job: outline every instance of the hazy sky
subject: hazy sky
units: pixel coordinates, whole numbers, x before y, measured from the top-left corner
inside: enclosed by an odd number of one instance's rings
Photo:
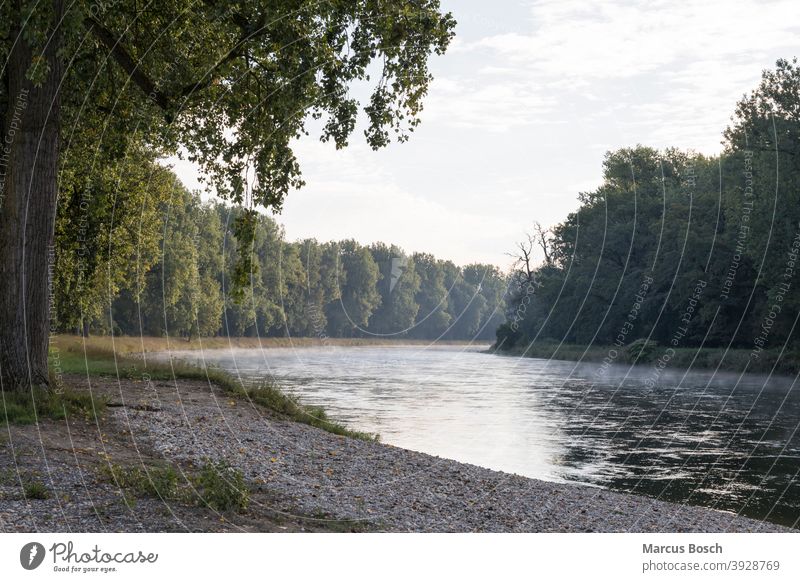
[[[707,153],[718,152],[722,133],[740,97],[757,86],[762,69],[772,67],[776,59],[795,57],[800,36],[800,3],[795,0],[761,1],[617,2],[442,0],[458,21],[455,40],[445,57],[434,57],[431,65],[435,78],[419,128],[408,142],[373,153],[357,135],[347,150],[338,151],[310,136],[295,147],[308,186],[290,194],[278,221],[284,224],[289,239],[312,237],[322,240],[353,238],[365,243],[379,240],[398,244],[408,252],[426,251],[461,264],[477,261],[508,267],[507,253],[536,219],[546,226],[559,222],[577,206],[577,193],[598,186],[604,151],[639,143],[656,147],[675,146]],[[175,168],[188,187],[197,187],[195,168],[180,162]]]

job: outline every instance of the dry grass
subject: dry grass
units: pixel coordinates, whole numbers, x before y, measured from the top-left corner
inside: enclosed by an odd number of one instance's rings
[[[200,338],[189,341],[179,338],[122,336],[118,337],[104,336],[92,336],[85,338],[78,336],[61,334],[54,337],[51,341],[51,350],[55,348],[69,353],[81,353],[84,349],[89,353],[100,351],[121,354],[133,354],[145,352],[180,350],[203,350],[232,348],[259,349],[302,347],[349,346],[431,345],[431,340],[400,340],[365,338],[328,338],[324,339],[314,338],[276,338],[238,337],[234,338],[220,337]],[[437,341],[436,345],[471,345],[466,341]]]

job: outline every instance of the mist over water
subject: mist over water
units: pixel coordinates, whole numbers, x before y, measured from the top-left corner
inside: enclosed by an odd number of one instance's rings
[[[554,481],[572,481],[737,512],[790,525],[800,518],[800,436],[800,398],[791,378],[726,373],[662,371],[653,383],[653,368],[615,365],[604,371],[596,364],[504,357],[481,353],[487,346],[392,346],[388,347],[343,347],[247,349],[173,352],[173,357],[220,366],[246,379],[272,378],[286,391],[298,396],[305,404],[323,405],[332,417],[358,430],[379,433],[385,443],[525,476]]]

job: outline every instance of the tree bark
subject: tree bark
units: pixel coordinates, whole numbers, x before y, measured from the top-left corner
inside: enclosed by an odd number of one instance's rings
[[[50,326],[50,290],[58,178],[60,109],[59,88],[64,72],[63,64],[58,55],[62,36],[57,27],[63,14],[63,0],[54,0],[52,32],[42,55],[49,66],[49,73],[41,85],[35,86],[26,76],[35,55],[34,49],[20,36],[20,22],[13,23],[10,38],[19,39],[14,43],[8,62],[7,100],[2,149],[5,171],[0,208],[0,381],[3,390],[24,390],[36,385],[48,385],[48,345]]]

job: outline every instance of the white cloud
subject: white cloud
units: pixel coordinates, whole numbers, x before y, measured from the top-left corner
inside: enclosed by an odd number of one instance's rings
[[[379,240],[399,244],[409,251],[424,250],[461,262],[478,260],[507,265],[505,253],[535,219],[549,226],[576,208],[576,194],[599,185],[603,151],[640,143],[657,147],[674,146],[712,153],[719,151],[721,134],[742,94],[756,87],[762,69],[772,67],[776,58],[795,56],[800,28],[800,4],[795,0],[754,1],[675,1],[639,2],[555,0],[528,2],[469,0],[443,0],[459,22],[458,36],[448,53],[431,61],[435,79],[425,103],[422,126],[407,144],[373,153],[356,134],[347,150],[339,151],[310,137],[298,143],[297,151],[308,186],[290,194],[282,217],[290,239],[311,236],[324,240],[352,237],[364,242]],[[192,168],[178,167],[183,178],[192,182]]]
[[[659,141],[682,136],[704,150],[718,150],[719,135],[743,88],[752,86],[762,67],[770,66],[776,57],[794,49],[800,28],[800,4],[793,0],[730,2],[726,0],[667,2],[592,2],[568,0],[542,0],[529,3],[529,30],[511,30],[459,42],[457,59],[470,61],[474,66],[439,76],[431,96],[432,119],[458,127],[473,127],[493,131],[507,131],[513,127],[575,119],[575,111],[584,108],[577,101],[594,102],[593,110],[580,112],[580,117],[605,115],[621,110],[625,118],[618,121],[623,135],[625,126],[654,124],[654,135]]]

